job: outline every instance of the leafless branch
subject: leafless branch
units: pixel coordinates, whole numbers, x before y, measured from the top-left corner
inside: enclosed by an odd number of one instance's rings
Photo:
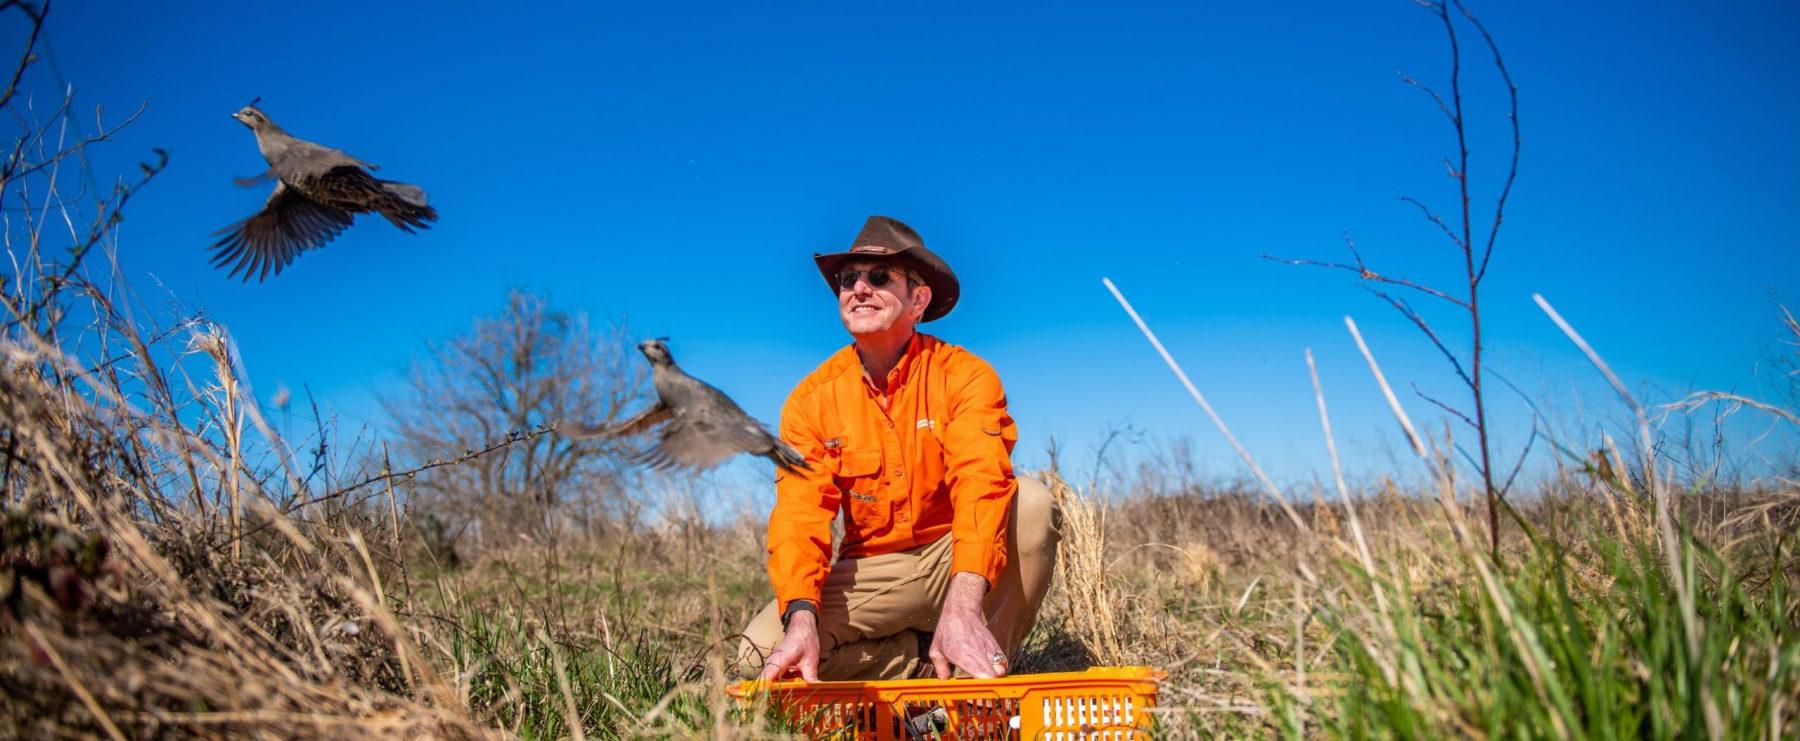
[[[1382,275],[1369,268],[1360,261],[1355,265],[1301,258],[1288,258],[1264,254],[1261,259],[1292,265],[1305,265],[1323,267],[1348,271],[1357,274],[1364,280],[1399,286],[1424,293],[1467,309],[1467,302],[1434,288],[1422,285],[1405,278],[1399,278]]]
[[[1425,393],[1414,383],[1411,388],[1419,398],[1435,406],[1465,423],[1472,429],[1478,429],[1476,422],[1465,413],[1436,398]]]
[[[94,135],[89,135],[70,145],[63,147],[43,160],[25,164],[17,151],[12,161],[7,163],[7,168],[23,164],[23,168],[16,171],[8,169],[0,173],[0,180],[7,180],[30,175],[38,171],[57,164],[67,157],[81,153],[85,147],[111,140],[121,131],[136,122],[147,109],[148,103],[142,104],[121,122],[109,128],[100,128]],[[30,148],[25,140],[21,140],[19,150]],[[72,96],[65,99],[65,107],[72,100]],[[163,158],[166,162],[166,154],[159,154]]]
[[[1466,247],[1458,236],[1454,232],[1442,219],[1440,215],[1432,211],[1423,203],[1409,196],[1402,196],[1400,200],[1411,204],[1417,207],[1427,219],[1440,228],[1444,233],[1457,247],[1466,249]]]
[[[145,346],[154,345],[176,334],[208,321],[207,315],[203,311],[194,314],[172,325],[142,342]],[[116,363],[139,356],[134,349],[108,358],[88,369],[86,373],[95,374],[107,369]]]
[[[139,163],[143,175],[136,183],[116,185],[112,199],[101,208],[84,241],[71,248],[69,257],[58,275],[49,277],[39,296],[21,312],[17,313],[4,327],[10,328],[18,324],[35,322],[56,294],[59,287],[68,284],[70,279],[82,264],[88,254],[113,228],[123,218],[123,210],[133,195],[144,187],[167,167],[169,156],[166,150],[157,148],[152,150],[157,156],[157,163]]]
[[[1452,123],[1456,123],[1456,117],[1443,99],[1434,89],[1411,76],[1403,72],[1396,72],[1403,82],[1416,88],[1428,94],[1440,109]]]
[[[409,469],[396,472],[387,471],[321,496],[293,504],[283,510],[282,514],[290,514],[306,507],[341,498],[366,487],[396,479],[406,479],[433,469],[461,464],[501,450],[517,443],[528,442],[553,433],[554,428],[546,427],[529,432],[515,431],[509,433],[506,438],[478,450],[465,451],[462,455],[451,458],[431,460]]]
[[[1535,423],[1527,442],[1513,466],[1503,485],[1499,489],[1497,496],[1503,501],[1521,470],[1531,451],[1535,442],[1541,435]]]
[[[1471,378],[1464,370],[1462,365],[1455,355],[1431,328],[1424,318],[1414,310],[1404,301],[1393,297],[1383,292],[1365,287],[1364,288],[1388,303],[1416,326],[1443,355],[1466,385],[1473,385]]]
[[[0,108],[7,106],[15,95],[27,67],[37,59],[34,49],[43,28],[50,4],[47,0],[42,8],[34,8],[31,4],[17,0],[9,0],[0,4],[0,13],[15,7],[31,19],[31,28],[23,51],[20,55],[20,60],[9,80],[5,90],[0,95]]]
[[[1487,271],[1498,232],[1502,224],[1504,211],[1512,187],[1516,179],[1522,143],[1518,113],[1518,87],[1513,80],[1496,43],[1485,26],[1460,0],[1456,0],[1456,7],[1467,20],[1477,29],[1494,58],[1495,65],[1506,87],[1509,98],[1509,108],[1508,119],[1511,125],[1512,145],[1508,171],[1504,184],[1496,200],[1494,219],[1475,277],[1477,284],[1484,276]]]

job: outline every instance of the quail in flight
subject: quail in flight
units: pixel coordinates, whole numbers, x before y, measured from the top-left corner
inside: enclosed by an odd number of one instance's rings
[[[272,273],[278,275],[301,252],[325,245],[353,223],[354,214],[376,212],[403,231],[413,233],[416,228],[427,228],[438,216],[420,186],[374,178],[369,172],[379,168],[332,148],[295,138],[266,116],[253,102],[231,116],[254,132],[259,150],[270,166],[262,175],[234,180],[242,188],[273,180],[276,184],[261,211],[214,234],[224,236],[212,247],[214,267],[230,267],[229,278],[242,273],[246,283],[254,276],[260,282]]]
[[[652,379],[659,401],[638,415],[617,425],[598,427],[565,424],[561,432],[569,437],[619,436],[641,433],[661,424],[658,444],[644,454],[642,461],[657,470],[679,466],[704,469],[714,467],[737,453],[747,453],[767,458],[786,472],[809,468],[802,456],[775,436],[718,389],[683,372],[674,362],[664,341],[652,339],[639,343],[639,348],[652,365]]]

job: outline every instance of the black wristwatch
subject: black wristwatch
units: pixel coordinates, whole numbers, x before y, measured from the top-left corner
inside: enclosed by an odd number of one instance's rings
[[[810,600],[799,599],[792,601],[783,613],[781,617],[781,624],[785,632],[792,616],[798,612],[813,612],[816,620],[818,612],[816,605]]]

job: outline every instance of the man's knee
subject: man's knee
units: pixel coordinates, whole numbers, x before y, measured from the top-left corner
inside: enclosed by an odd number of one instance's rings
[[[1060,539],[1060,510],[1051,491],[1045,484],[1036,478],[1020,476],[1017,480],[1018,490],[1015,499],[1015,515],[1019,541],[1014,548],[1021,553],[1031,552],[1048,547],[1053,548]]]
[[[771,602],[747,624],[743,631],[736,663],[731,669],[739,678],[753,678],[759,673],[768,655],[784,636],[778,613],[778,603]]]

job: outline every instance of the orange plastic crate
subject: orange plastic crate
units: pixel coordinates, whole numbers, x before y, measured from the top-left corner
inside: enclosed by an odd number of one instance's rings
[[[1163,672],[1147,667],[1104,667],[1075,672],[1016,675],[996,679],[906,680],[863,682],[742,682],[728,688],[731,695],[747,706],[763,698],[810,737],[864,741],[917,738],[992,739],[1146,739]]]

